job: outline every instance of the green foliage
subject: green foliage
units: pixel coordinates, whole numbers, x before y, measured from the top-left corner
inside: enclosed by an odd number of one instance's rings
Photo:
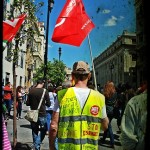
[[[66,74],[65,67],[66,67],[64,63],[61,61],[59,61],[55,59],[53,59],[53,62],[49,61],[48,60],[47,67],[47,73],[46,77],[48,81],[49,79],[52,84],[61,85],[61,84],[65,79]],[[35,72],[33,80],[36,81],[39,79],[44,78],[44,64],[43,64],[38,68],[36,70],[36,74]]]

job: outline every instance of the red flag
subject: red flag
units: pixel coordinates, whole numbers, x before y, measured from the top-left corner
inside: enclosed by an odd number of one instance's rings
[[[75,46],[80,46],[81,44],[88,34],[95,26],[92,21],[88,16],[85,11],[84,6],[82,0],[67,0],[66,4],[65,5],[56,22],[52,37],[52,41],[59,43],[69,44]]]
[[[15,36],[18,31],[23,23],[26,16],[26,14],[23,14],[21,15],[17,18],[13,20],[9,20],[3,21],[3,42],[7,43],[6,42],[8,41],[9,42],[13,41],[12,40]]]

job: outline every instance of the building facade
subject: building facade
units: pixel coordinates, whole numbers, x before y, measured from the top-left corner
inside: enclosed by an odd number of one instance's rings
[[[65,68],[66,74],[66,76],[65,81],[70,80],[72,80],[72,69],[67,67]]]
[[[128,31],[124,30],[121,36],[118,36],[118,37],[115,42],[114,42],[105,50],[101,53],[98,57],[94,58],[93,62],[95,67],[95,72],[96,80],[98,87],[103,87],[106,82],[108,81],[112,81],[114,82],[116,86],[120,83],[128,83],[134,87],[136,87],[136,57],[135,59],[136,53],[136,34],[134,33],[129,33]]]
[[[45,37],[44,32],[45,34],[45,29],[44,22],[38,22],[37,25],[37,30],[39,31],[39,35],[35,35],[32,40],[33,41],[29,40],[28,39],[27,49],[26,54],[27,52],[26,58],[25,75],[26,77],[25,84],[28,88],[29,87],[34,84],[33,78],[34,76],[35,71],[39,66],[40,68],[40,65],[44,63],[44,59],[45,45]]]
[[[36,33],[33,35],[32,40],[29,38],[29,34],[27,33],[28,26],[32,26],[28,23],[28,21],[25,22],[27,23],[22,25],[23,29],[21,31],[21,37],[23,37],[22,41],[24,42],[18,44],[17,57],[15,68],[16,80],[16,86],[20,85],[30,87],[33,83],[33,78],[36,67],[37,68],[44,62],[45,42],[45,30],[44,23],[37,20],[32,27]],[[3,57],[2,64],[2,79],[4,84],[9,81],[12,85],[14,83],[13,72],[13,62],[15,46],[15,40],[14,38],[10,44],[9,42],[3,51],[3,54],[2,59]],[[8,17],[9,16],[16,17],[20,15],[20,13],[16,8],[15,10],[13,6],[14,4],[14,0],[12,0],[8,1],[4,0],[4,4],[3,9],[4,14],[3,16],[5,21]],[[25,7],[26,6],[22,5],[21,4],[21,12],[25,12],[23,11]],[[25,11],[28,11],[28,7],[27,10]],[[25,31],[27,32],[23,32],[24,31]]]
[[[8,43],[6,47],[3,51],[2,69],[2,80],[5,85],[8,81],[12,83],[10,84],[13,84],[13,61],[12,63],[15,46],[15,43],[13,39],[12,42],[13,43]],[[25,65],[26,49],[26,38],[24,38],[24,43],[20,44],[19,43],[18,59],[16,61],[16,84],[17,86],[20,85],[24,86],[25,78]],[[4,21],[9,15],[11,16],[10,12],[11,13],[13,2],[13,0],[7,1],[5,0],[4,3],[5,4],[3,9],[4,15]],[[17,13],[14,15],[17,16]],[[9,13],[6,12],[8,11]]]

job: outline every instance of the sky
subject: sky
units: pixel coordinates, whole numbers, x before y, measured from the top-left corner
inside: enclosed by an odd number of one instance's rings
[[[134,0],[82,0],[83,3],[87,14],[92,21],[95,25],[95,29],[94,27],[89,34],[89,41],[87,36],[79,47],[66,44],[56,43],[51,40],[54,29],[55,24],[58,17],[64,6],[66,2],[66,0],[54,0],[54,5],[52,10],[50,14],[49,23],[48,49],[48,61],[52,61],[53,63],[53,58],[58,59],[59,59],[59,54],[58,50],[60,46],[62,51],[62,53],[60,59],[67,67],[72,68],[72,66],[74,62],[82,60],[88,63],[89,63],[90,67],[92,67],[92,60],[94,60],[94,58],[98,56],[105,50],[114,42],[116,41],[117,37],[123,33],[123,30],[126,30],[130,32],[135,32],[135,13]],[[39,21],[45,22],[45,26],[46,28],[47,14],[47,0],[35,0],[35,4],[36,3],[43,1],[44,2],[44,6],[40,9],[40,12],[36,15],[39,19]],[[90,43],[92,55],[92,57],[90,53],[89,43],[90,40]],[[42,13],[44,15],[39,15]]]

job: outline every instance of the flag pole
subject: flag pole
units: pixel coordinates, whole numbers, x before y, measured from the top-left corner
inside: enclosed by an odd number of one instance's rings
[[[93,72],[94,78],[95,90],[97,90],[97,85],[95,73],[94,63],[93,62],[92,51],[90,42],[89,33],[88,35],[88,41],[90,52],[91,59],[92,63]]]

